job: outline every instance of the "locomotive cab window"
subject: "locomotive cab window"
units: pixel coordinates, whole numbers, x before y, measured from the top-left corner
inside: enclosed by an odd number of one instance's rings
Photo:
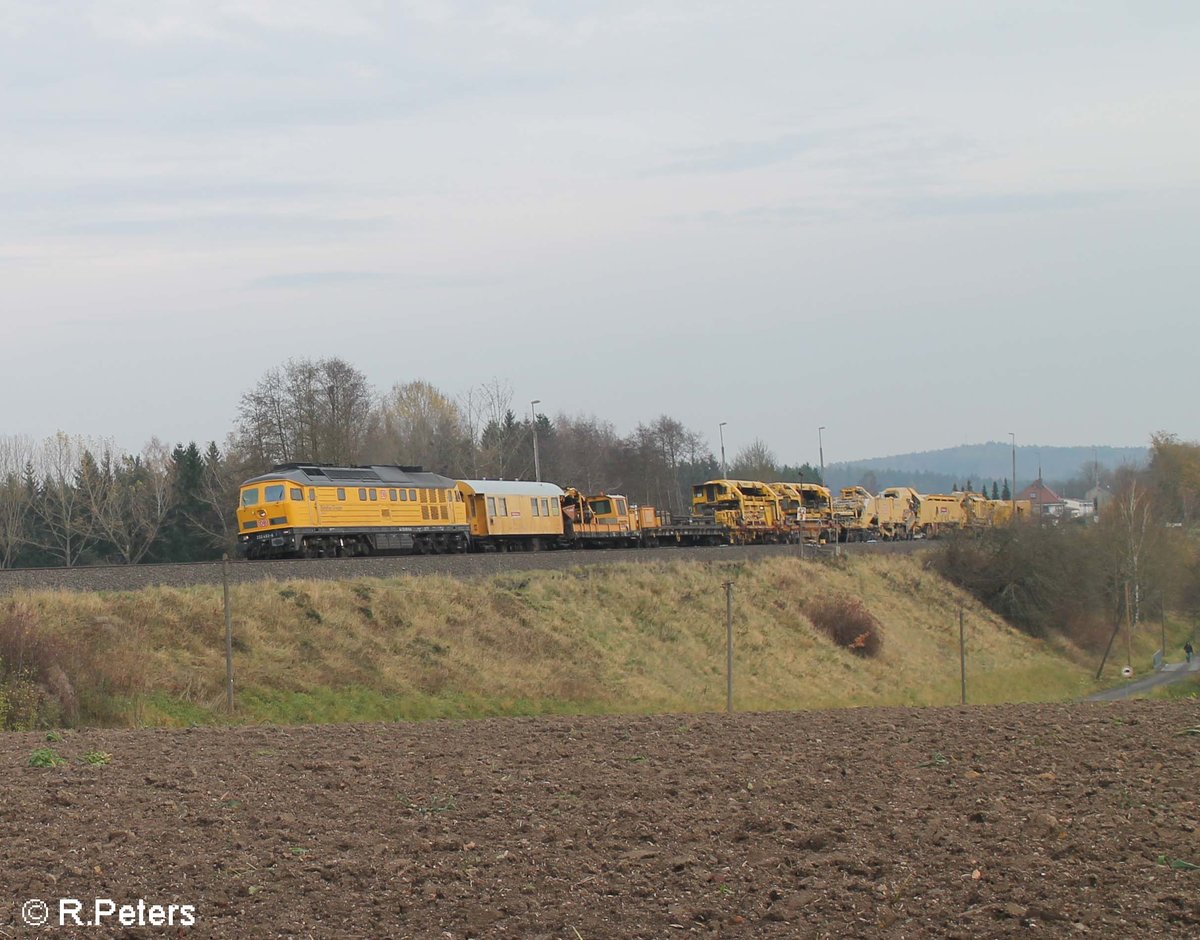
[[[346,489],[339,487],[337,490],[337,501],[345,501],[346,497]]]
[[[304,501],[304,492],[302,488],[294,487],[290,489],[290,499],[293,501]]]
[[[308,497],[309,501],[316,501],[316,493],[315,488],[310,488],[308,491]]]
[[[251,488],[243,491],[242,498],[242,506],[249,506],[256,505],[259,501],[260,491],[256,488]]]
[[[283,500],[286,487],[282,484],[267,485],[264,489],[264,502],[278,502]]]

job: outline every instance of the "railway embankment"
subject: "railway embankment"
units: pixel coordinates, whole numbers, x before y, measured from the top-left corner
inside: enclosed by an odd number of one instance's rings
[[[20,669],[6,668],[3,720],[9,727],[44,724],[177,725],[234,722],[321,722],[568,713],[720,712],[726,705],[726,582],[732,585],[735,708],[740,711],[897,704],[953,704],[960,700],[958,610],[965,611],[968,701],[975,703],[1074,699],[1095,690],[1085,665],[1071,648],[1024,636],[923,566],[920,556],[797,557],[773,552],[741,557],[733,550],[702,562],[678,555],[666,560],[612,558],[611,564],[508,570],[466,578],[430,573],[356,577],[251,581],[230,586],[235,710],[227,714],[223,599],[221,585],[159,586],[117,591],[14,589],[0,601],[0,659],[21,658]]]

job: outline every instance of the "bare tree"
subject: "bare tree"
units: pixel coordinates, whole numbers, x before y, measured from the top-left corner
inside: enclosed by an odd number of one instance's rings
[[[332,358],[317,360],[289,360],[284,366],[269,369],[253,390],[243,395],[239,411],[238,438],[239,449],[253,457],[263,467],[275,463],[310,461],[320,463],[348,464],[362,461],[374,422],[372,390],[364,375],[344,360]]]
[[[483,425],[479,430],[478,457],[478,470],[484,475],[500,478],[512,477],[519,461],[517,456],[523,437],[520,423],[512,409],[513,392],[511,386],[497,377],[479,387]]]
[[[236,513],[240,484],[253,475],[254,458],[239,453],[230,435],[224,453],[215,442],[210,442],[205,452],[203,470],[195,496],[199,510],[188,514],[189,521],[206,534],[213,544],[225,551],[234,551],[237,541]]]
[[[586,493],[593,494],[603,491],[617,492],[626,485],[627,469],[621,463],[622,445],[612,425],[593,416],[579,416],[572,418],[559,413],[554,422],[559,444],[557,455],[557,474],[563,484],[574,486]]]
[[[457,403],[427,382],[416,381],[395,385],[380,405],[377,432],[371,451],[379,462],[395,462],[420,465],[439,472],[460,476],[471,459],[472,443],[466,420]]]
[[[268,370],[253,389],[243,395],[240,403],[238,429],[240,446],[262,466],[277,462],[287,462],[293,459],[294,439],[286,395],[286,383],[283,370],[277,367]]]
[[[775,455],[763,440],[756,438],[753,442],[738,452],[731,467],[733,478],[765,482],[778,482],[780,472]]]
[[[1146,560],[1155,548],[1160,536],[1161,528],[1156,519],[1155,508],[1151,493],[1141,480],[1139,474],[1130,472],[1126,475],[1104,516],[1103,523],[1113,534],[1111,541],[1116,553],[1116,567],[1120,578],[1128,582],[1131,590],[1130,616],[1135,627],[1139,623],[1147,569]]]
[[[1148,483],[1154,490],[1163,514],[1173,522],[1178,522],[1185,531],[1190,530],[1200,511],[1200,444],[1183,442],[1176,435],[1165,432],[1159,432],[1151,436],[1152,446],[1148,478]]]
[[[11,566],[17,554],[30,538],[30,514],[32,510],[33,494],[26,478],[26,473],[31,463],[34,451],[33,441],[26,436],[7,436],[0,439],[0,567],[7,568]]]
[[[116,455],[106,448],[98,465],[79,476],[79,485],[93,530],[114,548],[125,564],[135,564],[142,560],[153,544],[170,509],[172,463],[168,449],[156,439],[150,442],[140,456]]]
[[[631,449],[636,458],[643,483],[643,501],[678,512],[690,506],[690,499],[685,490],[689,483],[684,472],[685,467],[698,462],[705,449],[703,437],[698,433],[687,429],[680,421],[662,414],[649,425],[639,425],[632,436]]]
[[[95,460],[86,440],[60,432],[40,445],[34,461],[40,481],[38,497],[34,503],[35,514],[40,522],[40,536],[35,543],[68,567],[74,566],[86,550],[95,543],[95,533],[88,515],[86,500],[81,490],[80,480],[96,472]],[[100,449],[108,447],[102,442]]]

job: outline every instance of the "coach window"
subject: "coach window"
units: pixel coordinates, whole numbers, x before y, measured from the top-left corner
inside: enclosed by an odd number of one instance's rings
[[[243,491],[242,498],[242,506],[249,506],[256,505],[259,501],[260,491],[256,488],[251,488]]]
[[[337,501],[345,501],[346,497],[346,489],[338,487],[337,490]]]
[[[551,511],[553,515],[560,515],[559,500],[557,497],[554,497],[550,499]]]
[[[541,512],[543,516],[549,516],[548,502],[548,498],[541,498]]]
[[[539,516],[538,498],[532,498],[531,501],[531,505],[532,507],[531,512],[532,516]]]
[[[499,497],[499,514],[502,516],[508,516],[507,502],[505,497]]]
[[[496,506],[494,497],[487,497],[487,504],[488,512],[489,516],[496,516]]]
[[[291,500],[296,501],[304,501],[304,493],[302,488],[291,488],[290,495]]]

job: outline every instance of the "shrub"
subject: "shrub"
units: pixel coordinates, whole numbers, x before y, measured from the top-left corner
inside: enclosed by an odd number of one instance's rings
[[[57,754],[52,748],[45,747],[34,750],[30,756],[27,762],[29,766],[34,767],[46,768],[59,766],[67,763],[66,759]]]
[[[57,663],[60,652],[49,638],[38,629],[35,614],[23,605],[13,605],[0,615],[0,728],[11,730],[25,730],[53,723],[63,710],[64,701],[57,701],[50,686],[52,677],[54,684],[63,688],[65,704],[73,705],[73,695]]]
[[[962,587],[1025,633],[1040,637],[1060,632],[1086,645],[1106,638],[1105,623],[1111,623],[1117,600],[1111,561],[1096,530],[1073,527],[1027,525],[1000,528],[977,535],[961,535],[943,542],[932,560],[934,567],[951,582]]]
[[[144,664],[137,647],[122,625],[99,620],[72,633],[69,640],[42,627],[34,611],[21,603],[9,603],[0,609],[0,729],[21,730],[80,722],[107,723],[117,721],[144,688]]]
[[[860,656],[871,657],[878,655],[882,647],[882,625],[859,599],[835,596],[819,600],[806,610],[807,615],[816,628],[827,635],[834,643]]]

